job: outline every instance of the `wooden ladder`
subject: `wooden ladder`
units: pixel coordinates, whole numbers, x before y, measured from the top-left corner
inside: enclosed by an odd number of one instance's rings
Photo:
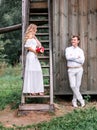
[[[42,44],[44,46],[45,50],[43,55],[39,55],[39,59],[42,67],[43,73],[44,84],[45,94],[44,96],[30,96],[22,93],[21,102],[20,107],[19,105],[19,110],[48,110],[52,111],[54,110],[53,97],[53,76],[52,55],[52,47],[51,28],[51,16],[50,9],[51,11],[50,3],[51,5],[51,0],[30,0],[29,7],[29,24],[34,23],[38,26],[38,31],[36,35]],[[32,104],[26,103],[26,99],[29,99],[27,98],[44,99],[42,100],[47,99],[45,100],[49,99],[48,103],[30,103]]]

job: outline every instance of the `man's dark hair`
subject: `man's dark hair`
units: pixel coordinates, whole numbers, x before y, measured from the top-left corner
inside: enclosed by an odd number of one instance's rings
[[[80,42],[80,37],[77,35],[73,35],[72,38],[78,37],[77,38]]]

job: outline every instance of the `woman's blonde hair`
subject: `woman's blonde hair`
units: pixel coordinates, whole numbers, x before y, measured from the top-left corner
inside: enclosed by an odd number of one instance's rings
[[[37,25],[33,24],[30,24],[27,29],[25,33],[24,41],[25,43],[28,38],[29,40],[29,34],[32,33],[33,34],[37,28]],[[33,36],[34,38],[34,35]]]

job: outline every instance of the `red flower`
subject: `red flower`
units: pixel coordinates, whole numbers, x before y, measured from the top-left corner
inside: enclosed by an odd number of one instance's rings
[[[44,53],[44,47],[36,47],[36,52],[39,53]]]

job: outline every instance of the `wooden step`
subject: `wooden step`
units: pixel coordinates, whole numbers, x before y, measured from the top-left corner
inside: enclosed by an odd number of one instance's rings
[[[34,21],[39,22],[48,22],[48,19],[41,18],[33,19],[31,17],[29,21],[33,21],[36,22]]]
[[[36,21],[33,20],[29,21],[29,24],[32,24],[30,23],[35,24],[38,26],[43,26],[44,24],[48,24],[48,22],[44,21],[38,22],[40,21]]]
[[[48,23],[48,19],[30,19],[29,22],[31,23],[32,22],[38,24],[39,23],[40,24],[44,24]]]
[[[46,88],[49,88],[50,86],[50,84],[45,84],[47,85],[44,84],[45,89]]]
[[[40,66],[43,68],[50,68],[50,66]]]
[[[27,98],[50,98],[50,96],[48,95],[42,95],[44,96],[36,95],[37,96],[29,95],[24,95],[26,99]]]
[[[45,51],[49,51],[49,48],[45,48]]]
[[[47,2],[47,0],[28,0],[31,2]]]
[[[39,59],[49,59],[49,56],[38,56]]]
[[[36,36],[49,36],[49,33],[37,33]]]
[[[35,111],[33,110],[38,111],[49,111],[50,109],[50,111],[54,110],[54,105],[53,104],[49,105],[51,104],[23,104],[19,105],[19,111]]]
[[[43,13],[45,12],[41,13],[30,13],[30,16],[48,16],[48,13]]]
[[[43,75],[43,77],[50,77],[50,75]]]
[[[45,9],[46,8],[47,9],[48,8],[48,4],[47,1],[42,1],[44,2],[40,1],[35,1],[37,2],[34,1],[30,3],[30,8],[33,9],[37,9],[35,8],[40,9],[42,9],[40,8]]]
[[[50,27],[46,25],[44,26],[38,26],[38,29],[46,29]]]
[[[49,43],[49,40],[40,40],[41,43]]]

